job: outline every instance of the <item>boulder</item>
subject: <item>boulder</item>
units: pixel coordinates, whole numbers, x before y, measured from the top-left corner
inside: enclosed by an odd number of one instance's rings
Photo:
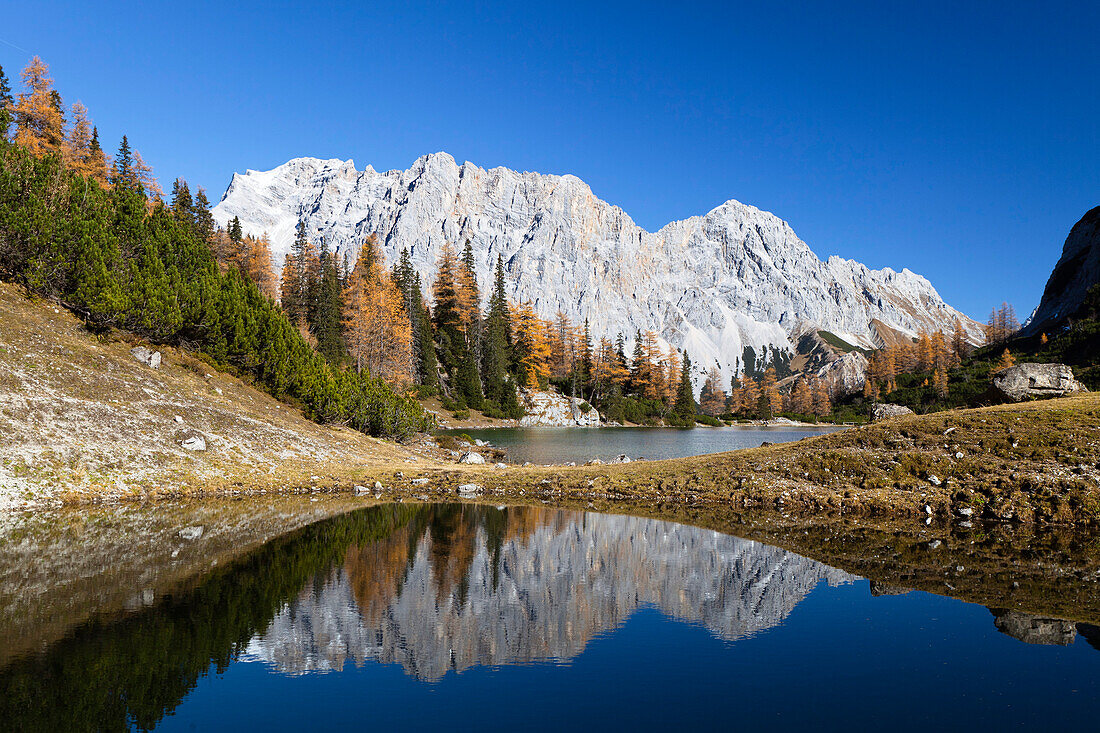
[[[465,452],[458,461],[464,464],[485,464],[486,462],[485,458],[480,454],[475,452]]]
[[[994,616],[994,624],[998,631],[1028,644],[1068,646],[1074,643],[1076,636],[1076,630],[1074,622],[1058,619],[1041,617],[1014,610],[989,609]]]
[[[189,541],[198,539],[204,534],[204,526],[198,525],[200,526],[190,526],[179,530],[178,535],[180,538]]]
[[[135,359],[147,365],[153,369],[159,369],[162,361],[162,354],[158,351],[153,351],[144,347],[136,347],[130,350]]]
[[[176,432],[175,437],[177,444],[184,449],[190,451],[205,451],[207,447],[205,437],[202,433],[194,430],[181,430]]]
[[[480,495],[484,491],[483,487],[477,484],[471,484],[463,484],[458,486],[457,488],[459,495],[467,497]]]
[[[871,420],[874,422],[896,417],[913,414],[912,410],[906,406],[887,403],[877,403],[872,405],[871,410]]]
[[[1087,391],[1083,385],[1075,379],[1071,368],[1063,364],[1022,363],[997,372],[992,379],[992,389],[995,395],[1007,401],[1016,402],[1037,398],[1060,397],[1082,391]]]

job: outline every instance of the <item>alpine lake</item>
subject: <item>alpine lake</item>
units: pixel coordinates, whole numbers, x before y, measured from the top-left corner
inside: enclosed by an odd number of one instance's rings
[[[369,506],[345,493],[83,508],[26,516],[3,526],[0,555],[0,729],[7,731],[400,729],[433,730],[690,729],[728,725],[757,730],[913,730],[1092,729],[1100,711],[1100,553],[1093,538],[1009,528],[908,523],[879,527],[834,522],[820,525],[739,515],[698,515],[688,525],[654,517],[602,514],[570,508],[481,504],[379,503]]]

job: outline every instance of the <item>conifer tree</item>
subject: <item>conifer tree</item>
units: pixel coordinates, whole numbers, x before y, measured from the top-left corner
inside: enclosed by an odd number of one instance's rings
[[[717,416],[725,412],[727,407],[727,396],[722,386],[722,375],[717,366],[713,366],[708,373],[700,394],[699,405],[700,410],[704,415]]]
[[[372,234],[362,246],[356,263],[349,274],[344,290],[344,314],[343,321],[348,348],[359,372],[365,369],[393,384],[408,384],[412,379],[412,363],[411,350],[412,328],[403,306],[404,298],[391,277],[382,267],[382,256],[376,237]]]
[[[87,176],[91,174],[91,153],[90,148],[92,131],[87,116],[87,110],[81,102],[78,101],[72,105],[73,123],[62,147],[62,156],[66,165],[80,175]]]
[[[14,142],[38,158],[58,150],[63,139],[63,118],[55,102],[52,86],[53,81],[48,75],[48,66],[36,55],[22,72],[25,91],[19,94],[13,110],[17,128]]]
[[[831,399],[827,387],[821,380],[817,380],[814,389],[814,414],[820,417],[828,416],[832,411]]]
[[[782,399],[779,393],[777,385],[777,373],[774,366],[769,366],[765,371],[762,380],[761,388],[769,403],[769,409],[774,414],[782,409]]]
[[[509,379],[509,371],[513,333],[512,328],[512,320],[506,293],[505,275],[502,256],[498,254],[494,275],[494,281],[484,328],[484,340],[482,352],[482,379],[486,398],[499,404],[505,412],[511,406],[513,413],[518,407],[515,388]]]
[[[685,419],[693,419],[697,413],[697,405],[695,400],[691,375],[691,361],[685,351],[683,355],[678,389],[673,411],[676,416]]]
[[[792,411],[801,415],[810,415],[813,411],[814,399],[813,392],[810,387],[807,379],[799,379],[792,393]]]
[[[332,365],[341,364],[346,352],[343,336],[342,321],[343,310],[342,297],[337,264],[334,255],[329,251],[326,243],[322,240],[319,265],[320,273],[317,289],[316,307],[310,324],[312,333],[317,342],[317,349]]]
[[[11,89],[9,81],[4,72],[2,66],[0,66],[0,142],[7,140],[12,117],[12,112],[13,98],[11,94]]]
[[[93,125],[92,132],[92,136],[89,144],[89,148],[87,165],[90,178],[105,187],[109,185],[110,173],[110,165],[99,141],[98,132],[97,128]]]
[[[116,188],[135,192],[140,191],[136,175],[133,169],[133,155],[127,136],[123,135],[118,152],[115,157],[110,178],[110,184]]]
[[[468,273],[466,266],[458,260],[453,247],[448,243],[442,247],[437,267],[437,276],[433,288],[433,314],[443,365],[449,376],[452,390],[462,403],[473,408],[481,408],[482,394],[478,366],[471,352],[467,329],[471,321]]]
[[[192,219],[195,231],[200,241],[210,246],[215,230],[214,218],[210,212],[210,204],[204,189],[199,187],[193,199]]]

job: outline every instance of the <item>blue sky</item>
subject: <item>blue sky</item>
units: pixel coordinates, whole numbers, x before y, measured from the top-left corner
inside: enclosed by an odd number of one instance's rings
[[[219,198],[233,171],[270,168],[297,156],[354,158],[358,167],[405,168],[420,154],[440,150],[481,165],[577,175],[648,229],[706,211],[732,197],[785,218],[821,257],[836,254],[875,266],[908,267],[929,277],[947,301],[982,320],[992,305],[1008,299],[1023,316],[1035,306],[1071,225],[1100,200],[1100,44],[1100,3],[695,3],[349,3],[341,7],[270,2],[189,2],[170,10],[158,3],[46,3],[8,3],[0,29],[0,64],[14,82],[32,53],[45,59],[66,102],[84,101],[109,151],[125,132],[166,184],[179,174]]]

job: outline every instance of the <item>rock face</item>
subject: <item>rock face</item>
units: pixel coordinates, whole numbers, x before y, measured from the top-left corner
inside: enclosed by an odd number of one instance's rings
[[[353,254],[368,234],[377,233],[388,265],[407,247],[427,286],[433,278],[442,245],[472,243],[477,275],[485,293],[498,255],[503,256],[509,298],[532,302],[537,314],[550,319],[560,310],[578,324],[588,318],[593,337],[625,335],[630,349],[636,329],[655,331],[666,344],[686,350],[696,368],[697,388],[709,368],[717,366],[725,378],[794,350],[791,335],[812,324],[860,347],[873,347],[901,333],[914,337],[920,330],[950,329],[958,316],[975,344],[982,340],[981,326],[944,303],[928,280],[907,270],[872,270],[855,261],[832,257],[822,262],[778,216],[732,200],[703,215],[668,224],[655,233],[643,230],[621,209],[597,198],[587,184],[574,176],[521,173],[504,168],[484,169],[438,152],[418,158],[408,170],[357,171],[352,161],[297,158],[273,170],[235,175],[213,214],[219,225],[239,216],[245,231],[269,234],[277,265],[289,249],[298,220],[305,220],[309,235]]]
[[[590,409],[586,412],[581,409],[582,401],[551,392],[533,392],[527,396],[526,415],[520,419],[518,424],[523,427],[542,426],[562,426],[599,427],[599,413],[594,409]]]
[[[992,387],[995,394],[1003,399],[1014,402],[1037,398],[1060,397],[1087,389],[1074,378],[1071,367],[1061,364],[1022,363],[1003,370],[995,374],[992,379]]]
[[[1035,334],[1063,323],[1069,317],[1074,315],[1083,302],[1089,288],[1100,282],[1100,207],[1096,207],[1085,214],[1071,230],[1064,244],[1062,254],[1049,278],[1039,305],[1024,325],[1023,334]]]
[[[896,417],[913,414],[913,412],[910,408],[900,405],[885,403],[876,403],[871,408],[871,421],[875,422],[886,419]]]

